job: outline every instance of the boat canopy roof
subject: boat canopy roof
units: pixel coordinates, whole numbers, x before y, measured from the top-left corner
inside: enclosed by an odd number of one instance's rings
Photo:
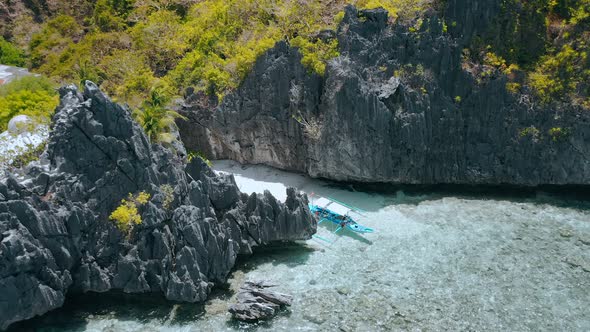
[[[333,201],[327,198],[322,197],[313,201],[313,205],[329,210],[340,215],[347,215],[350,211],[354,212],[355,211],[343,205]]]

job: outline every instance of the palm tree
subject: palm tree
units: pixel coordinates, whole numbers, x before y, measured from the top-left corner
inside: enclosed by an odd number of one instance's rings
[[[170,131],[175,124],[176,119],[181,119],[186,120],[188,119],[172,109],[165,108],[171,99],[170,94],[164,85],[160,85],[152,88],[148,99],[143,104],[140,108],[134,111],[134,117],[143,128],[151,141],[156,142],[170,143],[175,139]]]

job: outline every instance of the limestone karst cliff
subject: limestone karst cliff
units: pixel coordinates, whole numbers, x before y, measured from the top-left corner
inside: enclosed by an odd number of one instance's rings
[[[473,68],[467,68],[462,53],[472,35],[483,29],[499,13],[500,7],[496,2],[450,1],[446,22],[433,13],[426,17],[417,30],[411,33],[402,25],[388,24],[387,12],[381,9],[359,10],[349,6],[337,32],[326,31],[320,38],[338,38],[340,56],[329,61],[324,78],[308,73],[301,63],[301,56],[297,49],[282,41],[259,59],[252,71],[238,90],[226,96],[218,106],[203,102],[203,96],[188,94],[182,111],[191,121],[180,123],[181,135],[188,148],[203,151],[212,158],[228,158],[251,164],[265,164],[284,169],[303,172],[313,176],[345,181],[427,184],[449,183],[456,184],[569,185],[590,183],[590,113],[581,107],[569,104],[543,105],[526,94],[514,93],[508,90],[509,76],[491,68],[485,77],[475,74]],[[461,22],[460,29],[448,26],[451,19]]]
[[[23,174],[10,174],[0,181],[0,329],[4,329],[12,323],[30,318],[61,306],[69,293],[120,290],[129,293],[160,293],[170,300],[193,302],[205,300],[213,284],[225,281],[238,255],[251,253],[252,247],[276,241],[307,239],[315,232],[316,224],[307,207],[307,198],[289,188],[286,202],[280,203],[269,193],[247,195],[239,191],[232,176],[218,176],[199,158],[194,158],[187,166],[178,155],[183,155],[182,146],[177,146],[176,154],[158,144],[151,144],[139,125],[133,121],[127,109],[111,101],[93,83],[87,82],[84,92],[79,92],[73,85],[60,89],[61,103],[53,117],[48,147],[40,163],[27,168]],[[142,221],[128,236],[123,233],[107,217],[129,193],[148,192],[152,197],[139,211]]]

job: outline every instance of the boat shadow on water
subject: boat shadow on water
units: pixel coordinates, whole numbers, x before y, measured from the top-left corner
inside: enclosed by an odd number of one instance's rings
[[[347,228],[344,228],[338,232],[334,233],[337,229],[338,225],[328,222],[323,222],[318,226],[326,230],[322,234],[318,234],[318,237],[327,238],[323,234],[328,234],[327,240],[333,242],[330,244],[326,242],[325,244],[330,245],[335,243],[343,238],[349,238],[363,243],[372,246],[373,242],[369,240],[362,235],[356,232],[352,231]]]

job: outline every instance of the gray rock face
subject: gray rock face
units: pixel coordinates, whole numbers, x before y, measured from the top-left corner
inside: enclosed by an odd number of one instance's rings
[[[318,114],[321,90],[321,77],[308,74],[301,64],[301,55],[297,50],[290,48],[286,42],[280,42],[258,60],[240,92],[226,96],[221,107],[216,109],[201,102],[202,96],[189,96],[187,101],[194,103],[190,107],[198,108],[190,112],[191,122],[178,122],[183,142],[189,142],[190,146],[216,158],[229,158],[245,163],[263,163],[276,167],[289,170],[302,170],[306,167],[307,143],[302,126],[294,119],[297,114]]]
[[[381,9],[358,11],[353,7],[347,7],[345,16],[337,32],[341,56],[330,61],[324,78],[307,74],[301,64],[299,51],[281,42],[258,60],[253,71],[238,90],[227,96],[217,108],[195,102],[195,96],[189,96],[183,110],[190,120],[180,124],[181,135],[188,148],[202,151],[214,158],[228,158],[251,164],[261,163],[284,169],[304,172],[312,176],[347,181],[419,184],[509,184],[531,186],[546,184],[590,184],[590,113],[570,105],[540,106],[526,96],[514,95],[506,90],[507,77],[498,71],[480,83],[462,66],[461,53],[464,46],[501,8],[494,2],[468,2],[457,0],[448,2],[447,16],[462,23],[444,34],[442,21],[433,15],[427,17],[416,32],[408,32],[407,27],[387,23],[387,12]]]
[[[131,293],[160,292],[170,300],[194,302],[205,300],[214,282],[224,282],[238,255],[251,253],[252,247],[275,241],[307,239],[315,232],[316,224],[307,207],[307,198],[289,189],[286,203],[278,202],[270,193],[246,195],[239,191],[232,176],[217,176],[201,159],[195,158],[187,166],[178,155],[157,144],[151,144],[142,130],[131,118],[127,110],[112,102],[90,82],[82,94],[73,86],[61,88],[61,104],[53,118],[52,131],[45,156],[46,164],[29,167],[25,176],[18,178],[12,175],[0,181],[0,329],[4,329],[12,323],[39,315],[62,305],[69,292],[103,292],[115,289]],[[138,209],[143,221],[127,237],[118,230],[108,216],[128,194],[143,191],[151,194],[150,201]],[[172,202],[167,196],[167,188],[173,188]]]
[[[257,282],[251,281],[247,281],[240,289],[237,296],[237,303],[230,306],[228,310],[235,319],[243,321],[257,321],[271,318],[276,315],[281,308],[286,306],[290,306],[293,298],[289,295],[276,292],[268,288],[275,286],[267,282],[261,281]]]

